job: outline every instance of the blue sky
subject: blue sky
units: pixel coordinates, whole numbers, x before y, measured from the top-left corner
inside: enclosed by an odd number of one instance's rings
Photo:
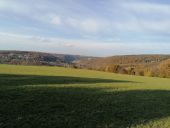
[[[54,53],[75,54],[97,56],[105,56],[131,54],[170,54],[170,1],[166,0],[0,0],[0,50],[19,50],[38,51]]]

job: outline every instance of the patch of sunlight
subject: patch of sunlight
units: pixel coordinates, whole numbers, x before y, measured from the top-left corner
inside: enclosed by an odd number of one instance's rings
[[[132,90],[131,87],[132,86],[124,85],[106,84],[87,84],[89,85],[85,84],[40,84],[38,85],[23,85],[19,87],[22,88],[44,88],[42,87],[49,88],[63,88],[67,87],[72,88],[70,87],[77,88],[82,88],[82,87],[84,88],[95,89],[93,88],[98,89],[103,89],[103,91],[110,92],[115,91],[119,91],[123,90],[123,91],[128,90]]]
[[[151,121],[147,123],[134,126],[130,127],[133,128],[170,128],[170,117],[166,117],[166,118],[159,119]]]

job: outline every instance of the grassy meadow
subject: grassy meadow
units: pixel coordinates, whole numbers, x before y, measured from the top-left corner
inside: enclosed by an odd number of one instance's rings
[[[64,68],[58,67],[32,66],[0,65],[0,128],[170,128],[170,79],[156,78],[124,75],[102,72],[86,70]]]

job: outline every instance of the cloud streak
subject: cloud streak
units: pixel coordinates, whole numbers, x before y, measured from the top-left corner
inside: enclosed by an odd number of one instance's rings
[[[57,52],[77,54],[94,55],[101,56],[105,55],[120,54],[161,53],[169,53],[168,50],[170,39],[170,3],[162,3],[159,0],[155,1],[137,0],[139,1],[131,0],[122,0],[118,1],[112,0],[103,1],[101,0],[97,1],[85,0],[64,0],[60,1],[34,0],[14,0],[0,0],[0,26],[1,30],[0,39],[1,37],[0,43],[3,47],[0,48],[8,49],[7,48],[31,50],[32,49],[49,52]],[[158,45],[164,46],[161,49]],[[94,48],[99,50],[94,52]]]
[[[153,54],[159,53],[160,54],[165,52],[170,53],[170,48],[169,50],[170,44],[168,43],[163,42],[162,41],[161,48],[159,43],[155,43],[154,47],[151,43],[147,42],[146,43],[136,42],[132,42],[127,45],[125,43],[121,42],[114,42],[110,43],[106,42],[99,42],[87,40],[81,40],[75,39],[73,40],[61,38],[47,38],[36,36],[24,35],[20,34],[8,33],[2,33],[1,31],[0,36],[0,40],[3,42],[0,42],[1,48],[0,47],[1,50],[6,49],[14,50],[18,50],[22,48],[22,50],[35,51],[39,51],[56,53],[71,54],[75,54],[86,55],[91,56],[89,55],[100,56],[107,56],[117,54],[121,55],[128,54],[142,54],[146,51],[152,51]],[[6,43],[11,43],[9,44],[13,47],[6,47]],[[158,52],[153,52],[155,51],[160,51]]]
[[[139,2],[131,2],[127,3],[121,4],[123,5],[121,6],[132,11],[139,13],[152,13],[165,14],[169,15],[170,13],[169,8],[170,10],[170,5],[157,3],[140,2]]]

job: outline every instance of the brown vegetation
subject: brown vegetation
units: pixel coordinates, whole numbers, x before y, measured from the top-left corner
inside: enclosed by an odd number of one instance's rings
[[[139,55],[137,56],[116,56],[112,57],[100,58],[93,59],[88,61],[89,60],[78,61],[80,62],[76,64],[82,65],[83,65],[83,68],[96,70],[109,72],[125,74],[134,75],[144,76],[155,77],[163,77],[170,78],[170,56],[166,55]],[[77,66],[78,69],[78,65]]]

